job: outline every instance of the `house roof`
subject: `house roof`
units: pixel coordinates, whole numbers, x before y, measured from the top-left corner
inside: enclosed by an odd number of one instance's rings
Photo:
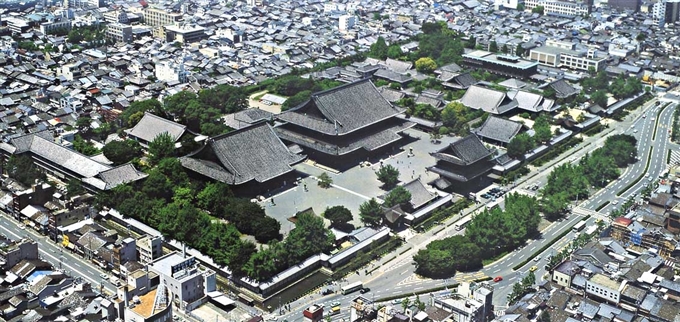
[[[369,125],[389,118],[399,114],[400,110],[391,105],[378,91],[369,79],[364,79],[356,82],[347,84],[325,91],[312,94],[311,99],[297,107],[280,114],[278,118],[283,121],[289,122],[308,129],[330,135],[343,135],[363,128]]]
[[[499,91],[475,85],[471,85],[467,90],[459,102],[473,109],[479,110],[480,109],[491,114],[502,114],[517,106],[517,102],[509,98],[506,93]]]
[[[542,95],[520,90],[521,91],[517,91],[513,98],[513,99],[517,101],[519,108],[533,112],[539,112],[545,110],[550,110],[555,101],[549,99],[545,99]]]
[[[434,153],[433,154],[434,157],[450,162],[461,165],[468,165],[488,157],[491,155],[491,151],[487,149],[478,137],[474,134],[471,134],[463,138],[450,144]]]
[[[576,94],[580,91],[569,84],[563,79],[560,79],[553,82],[549,85],[556,93],[556,97],[561,98],[565,98]]]
[[[513,137],[519,133],[523,126],[521,123],[490,115],[486,120],[481,127],[473,130],[474,133],[481,137],[505,143],[508,143]]]
[[[411,195],[411,199],[410,203],[414,209],[416,209],[424,205],[432,200],[436,197],[435,193],[428,191],[424,184],[419,179],[415,179],[405,184],[402,187],[409,191]]]
[[[190,155],[180,158],[180,162],[186,168],[211,178],[230,184],[241,184],[253,180],[260,182],[264,182],[289,172],[293,171],[292,165],[304,160],[305,156],[293,154],[276,135],[270,125],[264,121],[258,124],[209,139],[207,144],[198,151]]]
[[[182,125],[147,112],[145,112],[142,118],[128,133],[132,136],[140,139],[146,142],[151,142],[159,135],[163,133],[168,133],[176,142],[186,130],[186,126]]]

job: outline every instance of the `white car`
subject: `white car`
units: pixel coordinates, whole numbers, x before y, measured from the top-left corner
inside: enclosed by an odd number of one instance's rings
[[[614,200],[613,203],[614,205],[618,205],[619,201],[618,200]]]
[[[534,260],[535,262],[539,262],[541,260],[541,256],[538,256],[534,258]]]
[[[633,133],[637,133],[638,131],[639,130],[635,129],[634,128]]]
[[[108,275],[103,273],[99,275],[101,277],[99,278],[106,279],[108,278]]]

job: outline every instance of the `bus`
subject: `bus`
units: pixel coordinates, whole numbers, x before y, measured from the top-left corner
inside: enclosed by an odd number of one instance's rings
[[[341,288],[341,291],[343,295],[345,295],[361,289],[363,288],[363,286],[362,282],[354,282],[356,283],[349,284]]]
[[[581,221],[575,225],[574,225],[572,229],[575,231],[579,231],[583,230],[586,224],[586,221],[584,220],[582,221]]]
[[[460,220],[455,224],[454,228],[458,231],[462,230],[472,219],[472,216],[468,216]]]

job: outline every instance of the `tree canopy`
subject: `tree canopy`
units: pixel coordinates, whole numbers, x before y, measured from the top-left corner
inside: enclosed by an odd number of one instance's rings
[[[497,207],[482,212],[474,217],[467,227],[464,236],[458,235],[431,242],[425,249],[419,251],[414,258],[414,264],[418,273],[425,276],[438,278],[451,276],[457,271],[480,267],[483,259],[491,258],[500,253],[511,250],[524,243],[530,237],[536,234],[540,218],[538,210],[538,201],[533,197],[515,193],[506,195],[505,211]]]
[[[424,73],[431,73],[437,68],[437,64],[436,63],[432,58],[427,57],[423,57],[416,60],[415,65],[416,69],[421,72]]]
[[[407,205],[411,200],[411,193],[407,189],[402,186],[397,186],[389,192],[385,198],[384,205],[386,207],[391,207],[399,204],[402,205]]]
[[[535,148],[535,143],[534,138],[530,136],[526,132],[518,134],[510,140],[507,146],[507,153],[509,157],[516,158],[523,158],[525,154]]]
[[[399,181],[399,171],[393,166],[389,164],[382,166],[375,172],[378,180],[383,183],[384,187],[387,189],[394,187]]]
[[[370,46],[370,48],[368,54],[369,57],[372,57],[377,59],[384,60],[388,57],[388,47],[385,40],[382,36],[379,36],[376,42]]]
[[[161,160],[168,157],[174,155],[175,144],[174,140],[169,133],[163,132],[155,137],[152,142],[149,143],[148,148],[149,156],[149,160],[151,164],[157,164]]]
[[[370,226],[379,226],[382,222],[383,216],[383,212],[382,207],[375,198],[373,198],[365,202],[360,205],[359,212],[360,219],[365,225]]]
[[[126,163],[136,158],[140,158],[143,154],[143,151],[141,146],[137,141],[128,139],[123,141],[115,140],[108,143],[101,149],[104,155],[108,160],[112,161],[114,165],[118,165]]]
[[[339,205],[340,206],[327,207],[323,215],[325,218],[331,221],[331,226],[335,226],[345,224],[352,220],[353,218],[350,210],[343,206]]]

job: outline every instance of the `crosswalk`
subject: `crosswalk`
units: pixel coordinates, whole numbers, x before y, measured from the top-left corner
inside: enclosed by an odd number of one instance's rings
[[[671,155],[669,165],[673,165],[680,164],[680,151],[675,150],[671,150]]]
[[[453,277],[444,281],[445,284],[450,284],[464,282],[471,282],[488,277],[484,272],[478,271],[479,272],[467,273],[458,273]],[[403,280],[396,284],[399,286],[405,285],[420,284],[427,281],[431,281],[431,279],[420,276],[416,274],[411,274]]]

